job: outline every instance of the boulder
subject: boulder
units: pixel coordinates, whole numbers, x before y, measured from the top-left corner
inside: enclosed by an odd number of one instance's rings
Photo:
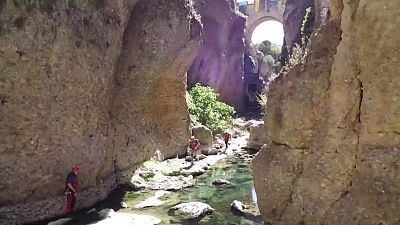
[[[185,203],[179,204],[170,208],[170,210],[174,215],[178,215],[185,216],[192,218],[199,218],[204,216],[208,214],[211,214],[215,211],[212,207],[207,204],[200,202],[191,202],[189,203]]]
[[[217,179],[213,181],[212,184],[216,186],[233,186],[231,187],[235,186],[234,184],[229,181],[221,179]]]
[[[192,135],[196,137],[199,141],[201,145],[201,147],[206,146],[212,146],[213,142],[213,135],[211,130],[205,126],[204,125],[200,125],[192,128]]]
[[[231,209],[234,214],[243,214],[246,212],[244,211],[247,207],[247,206],[241,202],[237,200],[234,200],[231,204]]]
[[[98,216],[103,219],[105,218],[109,218],[114,216],[116,213],[113,209],[109,209],[107,208],[105,209],[104,209],[98,212]]]
[[[247,143],[247,148],[256,149],[260,149],[262,146],[270,141],[268,137],[267,136],[266,129],[264,125],[264,122],[260,122],[262,123],[254,124],[251,126],[250,127],[250,134],[249,139]]]

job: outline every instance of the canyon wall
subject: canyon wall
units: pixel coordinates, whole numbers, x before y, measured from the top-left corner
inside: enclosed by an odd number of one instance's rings
[[[201,39],[201,24],[190,0],[174,0],[166,2],[158,0],[59,1],[0,1],[0,161],[0,224],[19,224],[64,214],[65,209],[64,184],[67,173],[74,164],[80,165],[78,207],[87,207],[104,198],[120,182],[124,181],[122,176],[140,162],[148,158],[158,149],[167,157],[185,153],[185,146],[189,133],[189,120],[185,101],[186,79],[185,73],[194,59]]]
[[[314,6],[314,0],[286,0],[285,4],[285,8],[283,18],[284,37],[284,41],[282,49],[282,56],[283,60],[287,59],[292,52],[293,47],[297,44],[301,45],[301,32],[302,23],[306,14],[306,9],[309,7]]]
[[[188,85],[193,86],[196,82],[211,87],[220,94],[220,99],[231,106],[235,107],[236,111],[244,111],[245,88],[243,78],[243,60],[245,48],[243,40],[246,23],[245,17],[235,8],[235,4],[233,0],[200,0],[196,2],[196,10],[200,13],[204,27],[204,41],[194,62],[188,72]]]
[[[378,1],[359,0],[351,1],[331,0],[331,12],[333,20],[314,32],[311,39],[306,65],[298,65],[285,74],[281,74],[271,86],[268,104],[268,113],[265,119],[267,134],[272,143],[263,147],[253,162],[255,188],[257,192],[259,206],[265,220],[273,224],[353,225],[400,224],[400,217],[398,212],[400,189],[399,151],[400,115],[399,92],[400,78],[396,76],[399,72],[400,56],[399,27],[395,18],[400,18],[400,2],[396,0]]]

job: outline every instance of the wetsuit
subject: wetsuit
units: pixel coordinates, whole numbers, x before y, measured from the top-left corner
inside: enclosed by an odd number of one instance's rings
[[[78,186],[78,182],[77,177],[75,173],[72,172],[68,174],[66,181],[65,194],[66,192],[67,204],[66,211],[68,215],[72,215],[73,211],[76,201],[76,194],[72,189],[68,187],[68,183],[72,185],[71,186],[75,189],[76,192]]]

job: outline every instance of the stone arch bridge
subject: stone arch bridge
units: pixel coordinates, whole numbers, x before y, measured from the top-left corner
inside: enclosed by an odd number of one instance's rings
[[[281,4],[283,3],[279,0],[255,0],[255,2],[238,2],[239,6],[239,10],[244,14],[248,16],[247,21],[247,27],[245,33],[246,42],[251,43],[251,37],[253,32],[257,26],[266,21],[271,21],[269,20],[277,21],[283,24],[283,14],[284,8]]]

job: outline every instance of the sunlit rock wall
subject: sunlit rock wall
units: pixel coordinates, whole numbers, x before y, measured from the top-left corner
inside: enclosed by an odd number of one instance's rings
[[[263,149],[254,160],[254,180],[260,208],[265,220],[275,224],[306,224],[353,225],[400,224],[400,217],[398,211],[400,190],[399,149],[400,139],[398,135],[400,126],[398,116],[400,112],[398,100],[400,94],[397,90],[400,84],[399,72],[400,56],[399,27],[395,19],[400,17],[400,1],[388,0],[383,2],[362,0],[340,2],[331,0],[333,21],[322,27],[311,39],[310,54],[305,65],[298,65],[286,74],[282,74],[271,87],[268,104],[268,113],[265,119],[268,135],[273,143]]]
[[[117,184],[115,177],[149,157],[158,149],[167,157],[186,152],[184,146],[189,135],[187,110],[185,100],[186,80],[185,73],[195,56],[200,40],[201,26],[193,9],[192,2],[187,0],[174,0],[166,2],[159,0],[53,1],[9,1],[0,1],[0,177],[0,224],[19,224],[63,214],[65,209],[64,184],[66,176],[72,165],[80,165],[78,207],[86,207],[105,197]]]

